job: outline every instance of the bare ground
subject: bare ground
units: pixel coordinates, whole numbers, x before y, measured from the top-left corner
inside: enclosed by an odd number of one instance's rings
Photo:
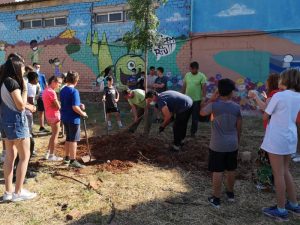
[[[31,162],[31,166],[39,171],[37,178],[28,181],[25,187],[38,193],[38,198],[32,201],[17,203],[0,204],[0,224],[73,224],[107,224],[130,225],[154,224],[161,225],[174,224],[187,225],[192,224],[231,225],[254,224],[261,225],[274,224],[274,221],[262,216],[261,208],[275,203],[274,193],[265,193],[257,190],[253,181],[253,175],[255,171],[255,156],[263,136],[263,129],[259,118],[246,118],[240,151],[249,151],[253,153],[251,163],[239,163],[238,174],[238,179],[236,183],[236,203],[230,204],[223,198],[221,209],[217,210],[209,206],[206,200],[211,192],[210,174],[206,170],[208,142],[210,133],[208,124],[201,124],[199,134],[196,139],[189,139],[182,152],[178,154],[173,154],[168,151],[172,138],[172,130],[168,128],[164,134],[157,135],[158,125],[154,125],[149,138],[145,138],[139,135],[131,135],[115,132],[109,136],[105,136],[105,131],[97,126],[92,118],[88,123],[91,149],[97,160],[81,170],[70,169],[58,163],[48,163],[40,159],[46,148],[48,137],[42,137],[38,139],[39,157]],[[300,181],[299,164],[293,164],[292,169],[299,191]],[[77,210],[81,213],[73,220],[67,221],[65,216],[73,210]],[[79,156],[85,155],[87,151],[84,140],[79,144]],[[291,217],[289,224],[293,225],[300,224],[300,220]],[[58,147],[58,153],[62,154],[62,142]],[[0,192],[5,188],[1,184]]]

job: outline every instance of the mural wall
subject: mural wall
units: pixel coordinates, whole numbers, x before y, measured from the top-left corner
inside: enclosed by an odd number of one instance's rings
[[[142,52],[128,52],[128,50],[121,41],[124,34],[132,28],[133,23],[130,21],[97,24],[91,21],[93,13],[90,12],[95,8],[103,6],[104,7],[118,6],[121,4],[126,4],[127,0],[105,0],[86,3],[83,2],[46,7],[41,7],[32,9],[3,12],[0,13],[0,63],[5,62],[5,56],[12,52],[17,51],[23,55],[29,64],[36,62],[41,63],[42,70],[48,77],[70,70],[78,71],[81,75],[79,90],[88,92],[95,91],[99,89],[96,85],[96,78],[109,66],[113,67],[120,86],[126,82],[126,76],[132,75],[132,69],[136,69],[140,72],[145,71],[144,65],[144,61]],[[157,46],[153,51],[149,53],[149,63],[157,67],[163,66],[169,79],[169,88],[178,89],[182,83],[182,74],[176,62],[176,56],[186,42],[190,29],[190,0],[170,0],[165,6],[161,7],[157,10],[157,14],[160,19],[160,24],[159,31],[164,41],[163,46]],[[32,29],[20,29],[20,22],[16,20],[18,15],[38,14],[56,12],[62,11],[68,11],[68,25],[64,27],[59,27]]]
[[[201,69],[210,78],[209,87],[209,91],[213,90],[213,83],[222,77],[229,77],[236,81],[239,91],[235,99],[247,110],[255,108],[252,103],[247,97],[248,90],[256,89],[262,92],[265,88],[264,83],[267,78],[269,73],[274,72],[280,73],[287,68],[300,65],[299,57],[300,53],[300,37],[299,22],[300,16],[296,9],[300,9],[300,2],[296,0],[287,1],[281,0],[221,0],[217,1],[205,0],[192,0],[192,13],[193,17],[192,26],[192,43],[186,44],[183,48],[184,50],[177,56],[178,60],[186,52],[192,50],[192,60],[200,61]],[[183,64],[188,63],[183,60]]]

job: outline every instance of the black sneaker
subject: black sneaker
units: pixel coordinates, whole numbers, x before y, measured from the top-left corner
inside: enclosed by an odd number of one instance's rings
[[[215,208],[220,208],[220,198],[217,198],[213,196],[208,198],[208,202]]]
[[[44,132],[47,133],[51,132],[43,127],[40,127],[39,132],[44,133]]]
[[[170,149],[171,152],[179,152],[181,150],[181,146],[179,146],[173,145]]]
[[[226,192],[226,194],[228,202],[235,202],[235,200],[234,193],[232,192]]]

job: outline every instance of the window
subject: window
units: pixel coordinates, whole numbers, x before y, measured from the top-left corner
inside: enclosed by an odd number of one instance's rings
[[[62,26],[66,26],[67,24],[67,17],[58,17],[56,18],[47,18],[41,19],[25,20],[21,21],[21,28],[23,29],[40,28],[44,28]]]
[[[118,22],[122,22],[124,17],[124,13],[123,11],[121,12],[116,12],[106,13],[96,14],[96,23],[107,23]]]
[[[65,17],[61,17],[63,18],[55,18],[55,25],[58,26],[66,26],[67,24],[67,18]]]

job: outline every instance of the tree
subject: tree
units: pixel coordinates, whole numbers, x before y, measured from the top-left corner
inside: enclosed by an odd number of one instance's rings
[[[93,37],[92,45],[92,49],[93,55],[98,55],[99,47],[99,43],[98,32],[95,31]]]
[[[86,45],[91,46],[91,32],[89,32],[87,36],[86,43]]]
[[[145,71],[147,75],[148,61],[148,50],[155,46],[159,42],[158,38],[158,33],[157,29],[159,25],[159,20],[155,12],[156,8],[161,4],[165,4],[168,0],[127,0],[128,4],[130,8],[129,16],[130,20],[134,22],[134,25],[132,31],[125,34],[123,40],[127,45],[129,51],[139,50],[143,50],[145,55]],[[147,91],[147,80],[145,77],[145,91]]]

